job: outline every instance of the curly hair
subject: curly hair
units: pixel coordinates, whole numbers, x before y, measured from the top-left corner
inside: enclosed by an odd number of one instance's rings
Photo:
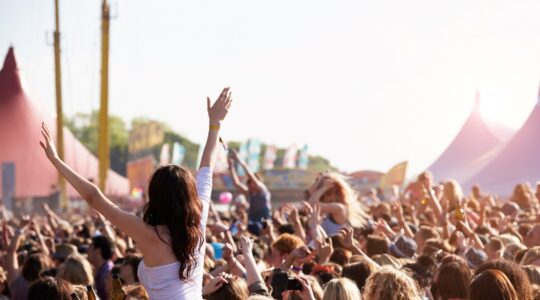
[[[420,299],[422,294],[415,280],[405,272],[386,266],[373,273],[367,280],[364,289],[364,299],[373,300],[397,300]]]

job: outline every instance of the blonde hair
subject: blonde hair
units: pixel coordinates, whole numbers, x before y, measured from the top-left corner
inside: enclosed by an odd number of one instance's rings
[[[368,215],[365,208],[358,200],[358,195],[348,182],[347,177],[341,174],[333,172],[327,172],[322,174],[322,178],[328,178],[334,182],[334,187],[327,191],[321,198],[322,199],[329,197],[334,197],[335,202],[341,203],[346,206],[348,224],[355,228],[361,228],[367,224]]]
[[[374,273],[367,279],[364,289],[364,299],[369,300],[405,300],[421,298],[422,295],[418,286],[414,279],[404,272],[393,268],[385,266]]]
[[[72,284],[79,285],[93,285],[94,281],[92,266],[91,265],[86,258],[79,254],[72,254],[65,259],[64,266],[60,270],[57,277],[68,281]]]
[[[540,284],[540,267],[531,265],[525,265],[521,268],[527,273],[530,283],[532,284],[536,284],[536,285]]]
[[[539,260],[540,258],[540,247],[536,246],[538,247],[533,247],[527,250],[524,255],[520,262],[520,265],[532,265],[535,260]]]
[[[355,283],[351,280],[347,278],[340,278],[336,279],[333,279],[328,282],[325,287],[324,292],[323,300],[343,299],[344,300],[361,300],[361,295],[359,290]]]
[[[460,202],[460,201],[463,197],[463,193],[461,188],[459,184],[454,180],[450,180],[444,183],[443,196],[443,200],[444,198],[447,202],[448,200],[449,208],[455,208]]]

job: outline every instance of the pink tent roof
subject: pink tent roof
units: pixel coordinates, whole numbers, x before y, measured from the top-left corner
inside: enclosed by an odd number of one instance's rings
[[[477,92],[475,105],[470,115],[455,138],[446,149],[432,165],[427,169],[433,173],[436,180],[441,180],[454,179],[460,182],[464,182],[472,176],[493,159],[504,144],[503,140],[494,134],[493,129],[502,127],[494,127],[492,124],[488,125],[483,119],[479,110],[480,98]],[[500,136],[508,135],[507,132],[503,132]]]
[[[1,143],[0,150],[0,164],[10,162],[15,164],[15,197],[37,197],[50,195],[52,185],[57,185],[58,179],[57,172],[47,159],[38,143],[41,138],[40,127],[42,121],[47,122],[53,134],[56,135],[55,119],[46,114],[43,109],[36,108],[25,91],[22,83],[20,71],[18,67],[12,46],[8,52],[2,69],[0,73],[0,139]],[[98,161],[73,135],[68,129],[64,128],[64,136],[65,162],[75,170],[87,178],[97,179],[98,171]],[[106,187],[106,194],[117,196],[129,194],[129,183],[127,179],[109,169]],[[68,193],[71,197],[78,196],[73,187],[68,187]],[[2,193],[2,184],[0,184],[0,196]]]
[[[540,92],[539,90],[538,102],[522,127],[504,147],[492,161],[466,182],[465,187],[469,188],[474,184],[479,184],[484,191],[501,195],[510,195],[515,185],[519,183],[528,182],[534,185],[540,178]]]

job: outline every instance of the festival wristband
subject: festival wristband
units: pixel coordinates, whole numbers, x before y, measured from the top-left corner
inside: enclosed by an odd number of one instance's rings
[[[211,131],[219,131],[220,127],[220,125],[218,124],[210,124],[209,129]]]

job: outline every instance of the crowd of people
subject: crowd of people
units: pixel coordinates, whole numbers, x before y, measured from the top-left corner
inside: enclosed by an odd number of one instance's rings
[[[462,299],[485,300],[495,299],[522,300],[540,299],[540,184],[533,188],[527,183],[517,185],[510,198],[502,199],[482,192],[479,187],[474,187],[468,196],[454,180],[435,182],[430,172],[424,172],[402,191],[397,187],[386,193],[371,192],[361,195],[351,187],[346,177],[334,172],[322,172],[305,194],[305,201],[277,206],[271,204],[271,195],[263,180],[246,165],[234,151],[230,150],[229,164],[237,196],[229,211],[218,211],[211,202],[212,173],[219,141],[219,129],[232,103],[231,92],[227,87],[213,104],[208,98],[209,132],[200,167],[195,176],[182,166],[169,165],[158,168],[149,180],[146,205],[135,213],[124,211],[107,198],[96,186],[74,172],[59,159],[46,126],[42,127],[44,152],[53,164],[95,212],[82,215],[55,212],[44,204],[44,215],[13,216],[2,210],[0,270],[0,299],[88,299],[88,290],[95,290],[99,299],[111,299],[113,275],[118,273],[126,299],[159,299],[262,300],[269,299],[342,300]],[[244,168],[246,183],[236,175],[235,165]]]

